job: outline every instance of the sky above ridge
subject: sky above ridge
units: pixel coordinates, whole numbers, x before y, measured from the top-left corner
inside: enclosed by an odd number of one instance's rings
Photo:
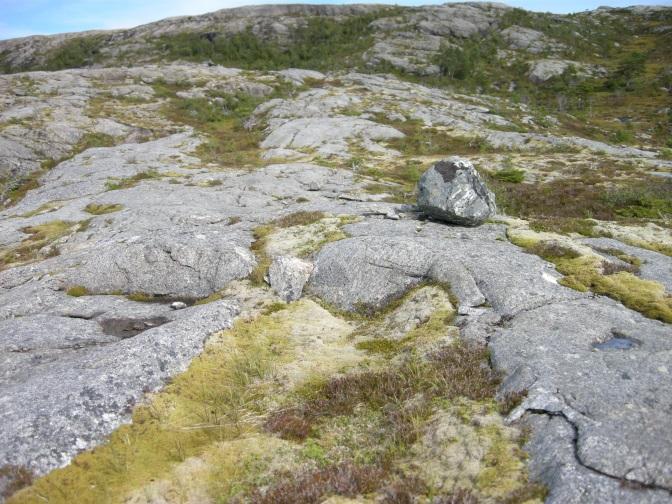
[[[295,3],[287,0],[276,2],[271,0],[99,0],[0,0],[0,39],[4,39],[39,34],[48,34],[98,29],[127,28],[172,16],[201,14],[219,9],[244,5],[267,3]],[[561,2],[546,0],[511,0],[504,3],[530,10],[563,13],[580,11],[606,5],[617,7],[640,4],[672,5],[672,0],[663,0],[644,2],[633,0],[565,0]],[[432,1],[428,0],[377,0],[381,3],[396,3],[400,5],[421,5],[445,3],[445,0]],[[300,0],[300,3],[358,3],[346,1]],[[358,0],[359,4],[368,0]],[[376,0],[369,0],[372,4]]]

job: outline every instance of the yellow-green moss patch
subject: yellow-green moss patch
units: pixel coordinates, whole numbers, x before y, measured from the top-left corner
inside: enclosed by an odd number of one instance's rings
[[[100,215],[117,212],[123,209],[123,205],[119,204],[103,204],[89,203],[83,210],[93,215]]]
[[[89,293],[88,289],[84,286],[78,285],[79,286],[75,286],[71,287],[66,291],[67,295],[74,297],[80,297],[88,295]]]
[[[608,274],[608,267],[599,256],[591,251],[587,254],[582,254],[583,246],[572,246],[547,239],[549,233],[535,233],[531,231],[524,233],[519,230],[510,231],[508,235],[512,242],[534,253],[555,264],[557,270],[565,276],[558,283],[582,292],[590,291],[613,298],[629,308],[637,311],[650,318],[672,323],[672,297],[659,282],[639,278],[630,271],[618,271]],[[634,265],[638,264],[637,259],[620,253],[622,259]]]

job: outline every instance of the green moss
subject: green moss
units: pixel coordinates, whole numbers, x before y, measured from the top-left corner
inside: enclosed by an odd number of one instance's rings
[[[149,170],[148,171],[144,171],[127,178],[111,178],[106,183],[106,190],[110,191],[131,188],[136,186],[141,181],[161,178],[162,176],[157,170]]]
[[[79,286],[75,286],[71,287],[66,291],[67,295],[74,297],[80,297],[88,295],[89,293],[88,289],[84,286],[78,285]]]
[[[255,254],[258,262],[249,277],[253,284],[262,286],[265,282],[265,278],[272,261],[266,252],[266,247],[267,241],[272,233],[277,229],[288,228],[298,226],[304,226],[312,224],[324,218],[325,214],[321,212],[317,212],[298,211],[278,218],[267,224],[258,226],[253,231],[253,236],[255,240],[250,247]]]
[[[126,295],[127,299],[137,302],[153,302],[155,298],[154,297],[153,295],[145,293],[137,292]]]
[[[401,345],[399,342],[393,340],[382,338],[375,339],[358,342],[355,346],[357,349],[366,351],[370,353],[379,354],[384,354],[388,355],[397,353]]]
[[[123,209],[123,205],[119,204],[103,204],[89,203],[83,210],[93,215],[100,215],[117,212]]]
[[[555,264],[558,271],[565,276],[558,282],[567,287],[583,292],[589,291],[610,297],[620,302],[627,307],[639,312],[650,318],[672,323],[672,296],[666,293],[663,285],[657,282],[639,278],[629,271],[622,271],[612,274],[602,274],[602,261],[596,256],[582,256],[573,251],[557,245],[551,242],[544,242],[532,239],[527,240],[517,239],[511,239],[515,244],[524,248]]]

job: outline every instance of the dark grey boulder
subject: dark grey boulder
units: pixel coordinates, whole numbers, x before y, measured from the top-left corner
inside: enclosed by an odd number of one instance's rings
[[[479,225],[496,212],[495,197],[488,189],[473,165],[468,160],[453,157],[436,163],[423,174],[418,183],[418,208],[428,216],[454,224],[473,226]]]

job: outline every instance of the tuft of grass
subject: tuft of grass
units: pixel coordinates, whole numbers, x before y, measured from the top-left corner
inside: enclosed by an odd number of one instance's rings
[[[88,289],[86,287],[79,285],[71,287],[66,291],[67,295],[74,297],[80,297],[88,295],[89,293]]]
[[[326,216],[323,212],[315,211],[299,211],[281,217],[271,222],[275,227],[282,228],[286,228],[296,226],[308,225],[317,222]]]
[[[103,204],[89,203],[83,210],[93,215],[100,215],[117,212],[123,209],[123,205],[119,204]]]
[[[155,296],[151,294],[139,292],[135,292],[127,295],[127,299],[137,302],[150,303],[155,301]]]
[[[141,172],[127,178],[115,178],[109,179],[106,183],[106,190],[110,191],[131,188],[136,186],[141,181],[161,178],[162,175],[157,170],[150,170]]]
[[[525,171],[520,169],[512,168],[507,168],[498,171],[493,174],[493,177],[503,182],[518,184],[525,180]]]
[[[102,133],[91,132],[84,135],[75,148],[73,152],[79,153],[90,148],[109,147],[116,145],[116,138],[110,135]]]
[[[544,219],[533,219],[528,223],[531,230],[538,232],[552,232],[560,234],[564,234],[577,233],[581,235],[590,237],[595,235],[594,229],[596,222],[589,219],[566,218],[560,217],[549,217]]]
[[[358,349],[374,354],[392,355],[398,352],[401,345],[399,342],[393,340],[382,338],[378,338],[359,342],[354,346]]]
[[[217,301],[223,298],[222,294],[218,292],[215,292],[204,298],[200,299],[199,299],[193,304],[197,305],[201,305],[206,304]]]

